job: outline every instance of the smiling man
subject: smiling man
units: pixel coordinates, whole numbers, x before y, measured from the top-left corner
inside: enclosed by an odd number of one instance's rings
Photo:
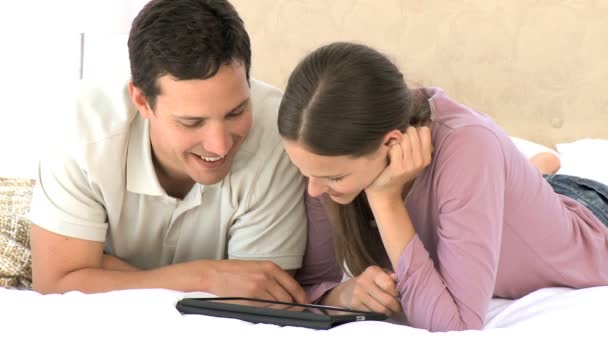
[[[244,296],[302,302],[307,301],[304,292],[287,271],[300,268],[306,242],[306,221],[303,203],[304,181],[283,150],[276,128],[276,116],[281,92],[249,77],[251,55],[249,38],[235,9],[227,1],[183,0],[153,0],[145,6],[133,22],[129,38],[131,81],[123,84],[82,85],[76,108],[67,120],[67,143],[55,148],[41,161],[30,214],[33,279],[35,290],[45,293],[62,293],[68,291],[97,292],[135,288],[165,288],[183,291],[204,291],[226,296]]]

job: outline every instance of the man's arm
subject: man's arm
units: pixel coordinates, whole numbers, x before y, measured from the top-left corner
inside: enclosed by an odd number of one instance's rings
[[[119,259],[103,255],[103,243],[68,237],[51,232],[32,224],[30,235],[32,254],[33,286],[35,290],[44,293],[61,293],[74,290],[90,293],[122,289],[139,288],[169,288],[184,291],[195,291],[190,285],[196,281],[187,280],[188,272],[173,274],[175,268],[161,268],[150,271],[139,271],[134,267]],[[203,283],[199,287],[205,287]]]
[[[140,271],[137,267],[133,266],[122,260],[112,255],[104,254],[102,262],[102,268],[107,270],[128,271]]]
[[[68,237],[51,232],[32,224],[31,233],[33,284],[35,290],[42,293],[62,293],[75,290],[87,293],[104,292],[114,290],[142,288],[166,288],[184,292],[203,291],[222,296],[242,296],[289,301],[306,302],[305,294],[292,277],[273,263],[264,261],[210,260],[201,260],[167,266],[151,270],[141,270],[115,257],[103,254],[103,243]]]

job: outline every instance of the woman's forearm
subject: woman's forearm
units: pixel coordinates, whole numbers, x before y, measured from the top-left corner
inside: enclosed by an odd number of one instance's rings
[[[384,246],[394,269],[396,269],[397,263],[402,252],[415,235],[415,230],[401,198],[391,198],[379,195],[368,194],[368,200],[376,221]]]

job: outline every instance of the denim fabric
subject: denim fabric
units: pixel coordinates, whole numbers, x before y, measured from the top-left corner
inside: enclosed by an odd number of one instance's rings
[[[608,228],[608,185],[603,184],[589,179],[566,175],[545,175],[544,177],[554,190],[557,193],[571,198],[586,206]]]

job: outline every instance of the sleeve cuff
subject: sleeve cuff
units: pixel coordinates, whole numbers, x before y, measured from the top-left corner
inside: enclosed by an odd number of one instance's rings
[[[415,234],[413,238],[403,250],[398,260],[395,272],[398,280],[397,287],[400,292],[404,289],[405,285],[410,274],[424,265],[424,261],[429,261],[429,255],[417,234]]]
[[[86,226],[82,224],[66,222],[57,218],[50,218],[42,219],[38,217],[32,216],[30,218],[30,222],[44,229],[57,234],[79,239],[100,242],[106,241],[107,225],[105,224],[98,225],[94,227],[90,225]]]
[[[315,285],[305,286],[304,289],[311,303],[318,304],[325,294],[341,283],[339,282],[330,281],[326,281]]]
[[[294,256],[258,256],[260,255],[252,256],[245,256],[230,254],[228,259],[252,260],[265,261],[265,260],[274,262],[276,264],[280,267],[285,270],[296,270],[302,267],[302,255]]]

